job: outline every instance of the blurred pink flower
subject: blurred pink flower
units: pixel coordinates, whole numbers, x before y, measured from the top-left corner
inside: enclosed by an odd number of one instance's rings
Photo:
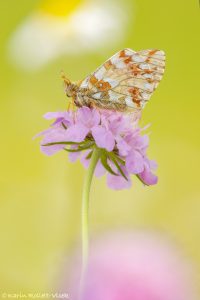
[[[122,233],[108,234],[101,238],[94,241],[91,246],[90,253],[88,271],[85,282],[85,289],[81,300],[192,300],[197,299],[195,296],[195,282],[193,277],[191,265],[187,262],[183,258],[178,249],[167,240],[160,235],[151,233],[140,232],[130,233]],[[72,280],[71,284],[72,288],[71,295],[71,299],[77,299],[76,293],[79,280],[77,274],[80,272],[76,268],[76,276],[72,275]]]
[[[93,149],[97,146],[101,151],[101,156],[96,168],[96,176],[103,176],[105,170],[108,174],[107,179],[107,183],[110,188],[118,190],[125,188],[130,188],[131,184],[130,174],[136,174],[142,182],[147,185],[152,185],[157,183],[157,177],[151,172],[157,166],[153,161],[149,160],[146,153],[149,143],[149,139],[147,135],[141,135],[142,130],[138,125],[139,116],[134,114],[130,115],[106,110],[98,110],[86,107],[81,107],[77,111],[61,112],[50,112],[43,116],[47,119],[56,119],[49,129],[39,134],[44,136],[41,145],[41,151],[47,155],[52,155],[59,151],[64,149],[70,152],[69,158],[73,162],[79,158],[85,167],[88,167]]]

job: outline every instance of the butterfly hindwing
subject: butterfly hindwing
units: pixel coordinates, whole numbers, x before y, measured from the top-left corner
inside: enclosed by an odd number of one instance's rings
[[[163,76],[165,64],[165,55],[163,51],[157,50],[144,50],[137,52],[130,49],[125,49],[120,51],[110,58],[93,73],[81,82],[80,87],[85,88],[89,91],[90,96],[93,101],[99,101],[103,103],[106,108],[106,104],[113,104],[113,108],[118,105],[125,108],[123,110],[136,109],[141,109],[149,99]]]

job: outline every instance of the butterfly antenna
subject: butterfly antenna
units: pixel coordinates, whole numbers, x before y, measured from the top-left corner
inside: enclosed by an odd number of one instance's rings
[[[62,69],[60,74],[61,76],[62,81],[63,80],[65,84],[69,84],[70,82],[70,81],[65,75],[64,71]]]

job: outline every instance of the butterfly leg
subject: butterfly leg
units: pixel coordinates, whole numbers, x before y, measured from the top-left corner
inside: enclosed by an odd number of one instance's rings
[[[67,110],[69,113],[70,110],[74,111],[75,110],[75,106],[74,99],[72,98],[70,98],[67,106]]]
[[[67,106],[67,111],[69,112],[71,109],[71,102],[70,100]]]

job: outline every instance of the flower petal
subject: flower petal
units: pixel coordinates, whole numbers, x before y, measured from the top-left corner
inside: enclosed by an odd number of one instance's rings
[[[127,156],[131,149],[131,147],[125,140],[121,138],[117,143],[117,147],[119,151],[119,154],[122,156]]]
[[[65,117],[67,113],[68,112],[47,112],[43,117],[46,119],[54,119],[61,118],[65,118]]]
[[[91,127],[98,125],[100,122],[100,116],[99,112],[95,109],[91,109],[87,107],[83,107],[79,109],[77,115],[77,121],[84,125],[85,126],[89,128],[93,128]]]
[[[73,125],[66,130],[66,134],[65,136],[67,141],[77,142],[81,142],[84,141],[85,138],[89,131],[88,128],[83,125],[79,123],[80,124],[77,124]]]
[[[137,174],[142,172],[144,169],[144,160],[141,154],[137,151],[134,151],[134,149],[126,158],[126,165],[127,171],[133,174]]]
[[[69,159],[71,162],[75,162],[79,157],[81,154],[81,152],[69,152],[68,155]],[[77,146],[75,145],[71,145],[71,147],[69,148],[73,149],[77,149]]]
[[[150,169],[152,170],[156,170],[158,166],[157,162],[154,160],[148,160]]]
[[[37,138],[38,137],[45,135],[52,131],[52,128],[49,128],[45,130],[36,134],[33,138],[33,140]]]
[[[65,112],[47,112],[43,117],[46,119],[57,119],[61,118],[59,119],[71,120],[72,116],[72,113],[67,111],[63,111]]]
[[[100,122],[100,115],[98,111],[99,110],[93,109],[92,114],[92,126],[95,126],[99,124]]]
[[[97,126],[92,129],[92,134],[98,147],[100,148],[104,148],[109,152],[113,150],[115,145],[115,141],[113,136],[111,132],[105,129],[105,128],[101,126]]]
[[[80,160],[83,165],[86,169],[88,168],[90,163],[90,159],[88,159],[86,158],[91,151],[91,149],[89,150],[87,150],[82,153]]]
[[[148,135],[144,135],[142,136],[138,134],[140,133],[137,133],[137,135],[133,137],[131,143],[132,147],[135,147],[133,148],[142,152],[146,152],[145,151],[149,144],[149,137]]]
[[[50,156],[61,150],[63,150],[64,146],[65,145],[58,145],[46,146],[42,146],[41,144],[40,148],[42,153],[43,152],[45,155]]]
[[[129,179],[128,181],[124,179],[125,178],[120,175],[118,176],[113,175],[109,173],[107,175],[107,183],[108,187],[114,190],[128,189],[130,188],[132,184],[130,178],[127,179]]]
[[[142,180],[143,181],[148,185],[153,185],[157,184],[158,180],[158,177],[151,172],[149,168],[145,167],[143,172],[139,174],[139,176]]]
[[[66,111],[62,112],[50,112],[46,113],[43,117],[46,119],[56,119],[52,125],[50,126],[59,125],[59,123],[63,122],[66,126],[66,127],[71,126],[74,122],[73,117],[73,113],[71,112]]]
[[[65,137],[66,131],[66,130],[62,128],[52,128],[42,133],[45,134],[45,135],[42,141],[41,142],[41,151],[45,154],[49,156],[50,155],[52,155],[61,150],[66,146],[64,145],[60,145],[42,146],[49,143],[60,142],[66,141],[66,135]]]
[[[95,169],[95,175],[96,177],[100,177],[104,175],[106,172],[105,168],[103,166],[99,160],[98,162]]]

